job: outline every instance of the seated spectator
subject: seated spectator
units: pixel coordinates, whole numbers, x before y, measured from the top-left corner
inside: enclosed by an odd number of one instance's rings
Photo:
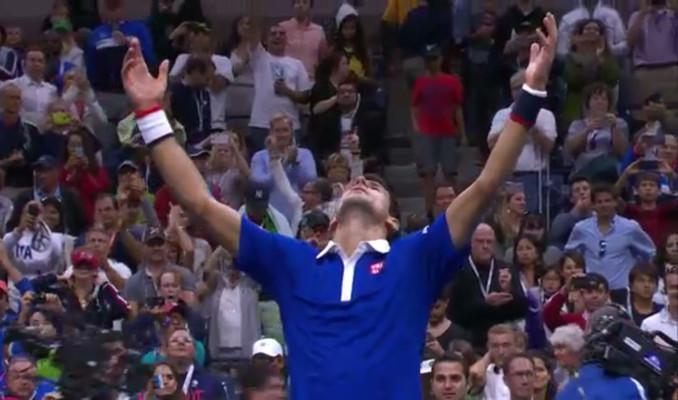
[[[615,190],[618,194],[632,176],[638,201],[634,204],[625,204],[619,211],[626,217],[635,220],[650,237],[657,247],[675,225],[673,220],[678,213],[678,200],[674,199],[666,201],[660,203],[660,175],[651,171],[641,171],[645,160],[637,160],[624,171],[615,185]],[[667,165],[662,170],[672,173],[672,171]]]
[[[25,71],[24,75],[9,81],[18,87],[22,91],[21,113],[22,120],[30,123],[36,126],[41,130],[45,128],[48,105],[57,98],[57,92],[56,87],[45,81],[46,73],[46,55],[42,49],[35,47],[31,47],[26,51]]]
[[[194,276],[199,282],[203,282],[204,267],[207,260],[211,255],[212,249],[207,241],[194,235],[195,230],[194,226],[195,222],[190,219],[179,205],[171,205],[165,232],[168,242],[169,257],[171,261],[178,265],[184,266],[192,272]]]
[[[542,306],[554,295],[560,290],[565,283],[565,280],[561,274],[558,266],[553,266],[545,268],[538,287],[530,288],[530,294],[538,300],[538,304]]]
[[[54,197],[60,200],[63,205],[64,214],[63,219],[65,228],[64,233],[70,234],[76,236],[82,232],[86,224],[82,206],[76,195],[69,189],[59,184],[59,177],[60,173],[57,159],[48,155],[42,156],[33,164],[35,181],[34,182],[34,187],[20,193],[16,198],[14,202],[14,213],[7,226],[8,230],[14,229],[18,224],[25,205],[31,200],[40,201],[48,197]]]
[[[144,308],[152,308],[153,299],[159,296],[159,289],[156,282],[165,271],[177,271],[181,276],[181,297],[189,304],[193,304],[195,300],[196,282],[190,271],[185,268],[174,265],[168,261],[166,239],[162,229],[151,227],[144,233],[142,261],[137,272],[128,279],[124,291],[124,297],[129,303],[134,315]]]
[[[362,94],[367,94],[379,84],[374,79],[372,68],[372,61],[369,54],[363,24],[356,9],[348,3],[343,3],[337,12],[335,19],[335,34],[332,46],[333,48],[344,52],[348,58],[349,69],[353,74],[357,76],[360,85],[359,89]]]
[[[168,1],[164,0],[151,2],[150,16],[147,22],[156,54],[160,60],[168,59],[172,60],[176,58],[178,49],[173,46],[174,40],[166,33],[173,32],[185,22],[189,21],[200,22],[206,21],[203,11],[201,1],[197,0],[179,1]]]
[[[159,362],[154,365],[153,370],[153,374],[147,385],[144,393],[139,394],[136,398],[140,400],[171,399],[185,399],[186,397],[179,382],[180,377],[177,371],[169,364],[165,362]]]
[[[514,258],[511,263],[518,272],[522,284],[528,290],[540,286],[541,279],[544,273],[543,253],[544,251],[542,243],[532,236],[528,234],[518,235],[515,241],[514,250]]]
[[[628,127],[625,121],[611,112],[613,105],[613,97],[609,88],[603,84],[598,83],[589,87],[584,98],[584,118],[573,121],[569,128],[565,144],[565,150],[576,160],[571,176],[578,175],[584,176],[590,180],[603,181],[615,181],[617,177],[617,164],[628,148]]]
[[[585,275],[578,275],[570,279],[543,307],[543,316],[545,325],[553,332],[559,327],[570,324],[576,324],[582,329],[586,329],[587,318],[590,314],[608,303],[610,299],[610,289],[607,281],[602,275],[590,272]],[[572,301],[573,305],[573,312],[564,312],[563,307],[568,300]]]
[[[41,400],[46,399],[48,394],[56,392],[56,387],[54,383],[43,379],[39,379],[36,368],[36,364],[31,358],[24,356],[12,358],[9,362],[7,368],[7,372],[2,381],[3,392],[6,399],[29,400]]]
[[[432,217],[431,220],[439,216],[446,211],[449,206],[456,197],[457,195],[454,185],[448,182],[438,182],[435,187],[432,211],[430,216]]]
[[[546,219],[543,215],[537,214],[526,214],[522,220],[520,228],[517,236],[520,237],[526,235],[533,237],[539,243],[541,247],[544,247],[542,256],[540,261],[542,262],[544,266],[549,266],[557,263],[560,259],[562,255],[562,251],[558,248],[552,245],[547,245],[545,240],[548,235],[546,231]],[[515,255],[514,249],[515,245],[506,249],[506,253],[504,260],[509,263],[513,263]]]
[[[175,83],[171,89],[171,101],[172,113],[175,117],[184,127],[187,133],[187,143],[192,144],[197,144],[208,137],[212,129],[211,103],[208,87],[214,73],[214,66],[212,62],[192,55],[186,62],[183,72],[183,79]]]
[[[23,62],[24,49],[25,41],[24,32],[22,27],[16,24],[11,24],[6,26],[6,38],[5,45],[11,48],[16,51],[19,56],[21,62]],[[22,69],[22,66],[20,64],[18,67],[19,73]]]
[[[531,358],[534,365],[535,382],[534,387],[535,387],[534,400],[548,400],[555,399],[558,389],[556,381],[555,383],[554,371],[555,367],[553,358],[543,350],[532,350],[527,353]]]
[[[668,301],[666,307],[660,311],[646,318],[641,325],[641,329],[648,332],[662,332],[674,341],[678,340],[678,331],[676,328],[678,325],[678,269],[674,267],[666,268],[665,282],[666,286],[666,292]]]
[[[64,100],[57,99],[48,105],[48,118],[43,131],[36,139],[36,146],[38,154],[51,156],[57,159],[61,158],[67,144],[66,137],[68,132],[75,130],[80,128],[80,123],[71,112],[70,107]]]
[[[557,54],[563,58],[569,51],[572,46],[576,46],[583,40],[581,36],[573,35],[580,21],[590,19],[594,19],[602,21],[606,27],[608,27],[606,34],[607,43],[610,49],[615,56],[622,56],[626,54],[628,47],[627,48],[626,30],[618,11],[610,6],[604,5],[602,1],[590,0],[583,0],[575,8],[568,12],[562,17],[559,28],[559,36]]]
[[[530,129],[530,138],[523,148],[515,167],[511,180],[521,182],[526,191],[527,208],[528,212],[543,212],[542,199],[544,191],[538,191],[545,186],[541,180],[550,159],[549,155],[554,146],[557,136],[557,132],[555,118],[552,112],[546,109],[541,109],[537,117],[536,124]],[[498,111],[495,115],[487,138],[489,148],[493,149],[499,139],[500,135],[509,119],[512,105]],[[514,100],[525,82],[525,74],[523,69],[511,78],[511,87]]]
[[[243,392],[243,400],[254,400],[262,398],[261,396],[270,396],[273,398],[286,398],[284,379],[280,375],[264,366],[252,363],[242,370],[239,374],[239,382]]]
[[[328,245],[330,238],[329,236],[330,220],[326,214],[319,210],[314,210],[305,214],[301,220],[299,225],[298,238],[308,243],[313,247],[319,250],[323,249]]]
[[[91,132],[98,132],[98,127],[109,122],[105,112],[97,100],[83,70],[76,69],[72,69],[65,73],[63,78],[62,99],[69,105],[71,114],[85,127]]]
[[[261,365],[280,375],[284,374],[285,360],[282,345],[277,340],[270,338],[263,338],[258,340],[253,344],[251,354],[252,352],[251,360],[253,364]]]
[[[441,293],[430,311],[428,323],[426,340],[424,352],[422,356],[422,360],[441,357],[445,355],[450,345],[453,340],[466,340],[470,339],[468,333],[450,320],[446,315],[451,295],[451,289],[448,285]]]
[[[66,144],[61,160],[62,165],[61,174],[61,181],[63,185],[72,189],[80,198],[87,223],[92,224],[94,216],[94,204],[97,197],[102,193],[110,189],[111,183],[106,170],[100,166],[95,154],[94,145],[89,133],[85,130],[69,131],[66,136]]]
[[[4,236],[5,232],[6,225],[11,216],[13,212],[13,204],[11,199],[7,196],[3,194],[0,194],[0,235]],[[4,192],[6,179],[6,174],[4,170],[0,168],[0,193]]]
[[[424,390],[428,386],[430,390],[423,391],[430,394],[429,400],[464,400],[469,398],[466,395],[468,381],[468,366],[461,354],[457,353],[443,355],[434,359],[430,369],[430,381],[423,384]]]
[[[518,320],[525,317],[528,305],[520,282],[519,273],[514,269],[494,257],[494,249],[496,245],[496,237],[493,229],[488,224],[480,224],[471,238],[471,254],[464,266],[458,272],[452,284],[450,303],[448,314],[451,320],[468,331],[472,336],[474,346],[478,348],[483,346],[488,328],[496,324]]]
[[[418,150],[417,162],[428,210],[432,208],[435,186],[434,178],[440,165],[446,180],[453,184],[456,180],[458,167],[457,162],[458,158],[457,151],[459,146],[466,141],[463,113],[464,90],[458,76],[441,72],[442,60],[441,48],[435,47],[428,47],[425,54],[426,68],[423,74],[415,80],[411,101],[411,112]]]
[[[558,263],[558,268],[565,282],[569,282],[572,277],[576,275],[581,275],[587,273],[586,268],[585,261],[583,257],[579,252],[573,251],[565,251],[560,259]]]
[[[363,161],[354,156],[349,160],[347,157],[340,153],[333,153],[328,158],[324,164],[325,171],[328,179],[333,186],[334,190],[334,197],[338,198],[343,191],[343,186],[349,183],[352,178],[363,175]]]
[[[0,82],[1,82],[19,77],[20,65],[20,55],[7,43],[8,39],[6,27],[0,26]]]
[[[179,375],[179,381],[188,382],[192,382],[186,389],[186,395],[190,398],[203,395],[205,399],[226,400],[236,397],[233,384],[228,380],[220,381],[218,378],[194,363],[195,349],[195,341],[187,330],[183,329],[176,329],[168,338],[166,347],[167,363],[173,366]]]
[[[487,333],[487,352],[484,357],[471,367],[472,374],[478,376],[484,383],[484,387],[482,387],[482,398],[487,399],[502,399],[509,398],[509,390],[504,380],[506,362],[511,356],[519,351],[517,343],[516,331],[511,325],[505,324],[497,324],[490,327]]]
[[[338,91],[341,84],[345,82],[349,76],[348,57],[341,51],[335,50],[326,57],[319,65],[316,77],[316,81],[311,90],[309,101],[311,115],[309,123],[311,146],[314,153],[318,160],[325,160],[329,154],[339,150],[344,131],[350,131],[356,118],[353,114],[357,113],[354,101],[351,108],[346,106],[341,110],[338,102],[339,98]],[[342,113],[347,116],[346,120],[341,119]],[[349,127],[343,126],[351,122]]]
[[[311,88],[311,84],[303,64],[298,60],[285,55],[287,39],[285,31],[280,25],[272,25],[268,32],[266,49],[261,45],[256,29],[250,29],[249,43],[251,47],[250,62],[254,75],[255,91],[249,126],[250,130],[249,138],[251,142],[249,147],[254,154],[264,148],[266,139],[271,129],[271,117],[280,112],[286,114],[296,139],[300,141],[301,131],[298,104],[305,104],[308,99],[308,92]]]
[[[620,68],[616,59],[611,53],[606,39],[607,29],[603,21],[595,19],[585,20],[578,21],[574,35],[576,43],[566,56],[563,74],[563,78],[567,86],[567,94],[561,115],[563,126],[567,126],[581,115],[581,110],[585,94],[585,88],[597,82],[603,82],[609,89],[613,89],[618,85],[620,74]]]
[[[275,232],[284,236],[293,237],[295,236],[292,230],[288,219],[270,203],[270,191],[264,186],[251,182],[247,187],[245,197],[245,204],[239,209],[239,213],[269,232]]]
[[[88,251],[94,254],[99,261],[98,274],[96,281],[97,285],[101,284],[104,282],[109,282],[119,291],[123,290],[126,282],[132,275],[131,271],[127,265],[111,258],[111,242],[114,240],[102,225],[95,225],[86,232],[84,244]],[[62,277],[68,278],[73,274],[73,265],[69,265]]]
[[[32,185],[32,177],[30,165],[37,153],[35,141],[39,134],[37,127],[21,118],[20,113],[22,106],[22,91],[16,84],[6,84],[0,87],[0,108],[2,112],[0,116],[0,167],[6,171],[7,185],[13,187],[26,187]]]
[[[53,23],[51,30],[60,36],[61,42],[61,47],[60,60],[63,65],[70,65],[76,68],[84,69],[85,65],[84,60],[84,51],[80,48],[76,42],[72,24],[67,18]]]
[[[54,23],[61,21],[70,19],[71,15],[70,9],[66,1],[62,0],[53,0],[51,8],[49,14],[43,19],[40,31],[43,32],[52,29]]]
[[[123,203],[128,207],[130,222],[134,224],[142,224],[150,226],[159,226],[159,221],[153,207],[154,200],[154,196],[150,191],[140,171],[140,167],[132,161],[128,160],[121,163],[118,167],[118,184],[116,197],[119,202]]]
[[[251,350],[253,345],[261,336],[261,318],[258,306],[259,299],[258,286],[252,279],[243,274],[233,266],[233,260],[226,250],[219,247],[207,262],[205,278],[207,289],[203,303],[203,314],[208,317],[208,335],[209,353],[211,357],[221,359],[237,359],[248,358],[252,356]]]
[[[37,200],[24,203],[19,210],[19,223],[13,226],[4,237],[4,246],[10,255],[10,259],[21,273],[30,279],[43,274],[55,273],[63,269],[63,244],[60,236],[53,234],[44,221],[43,216],[43,208]]]
[[[527,355],[523,353],[519,353],[508,358],[505,363],[503,379],[510,394],[510,400],[530,400],[534,398],[535,386],[535,368],[533,360]]]
[[[629,280],[629,292],[628,296],[622,298],[615,296],[611,298],[612,301],[624,307],[637,326],[641,326],[642,322],[649,316],[658,312],[663,308],[663,305],[654,303],[653,299],[658,290],[659,278],[657,269],[652,263],[639,263],[630,271]]]
[[[210,37],[211,31],[202,24],[197,25],[204,28],[195,32],[192,36],[190,45],[191,51],[190,55],[185,53],[178,56],[170,72],[170,77],[179,80],[189,81],[188,72],[189,60],[192,58],[198,58],[203,60],[208,64],[209,80],[206,87],[209,94],[210,116],[210,123],[211,129],[226,129],[227,96],[226,91],[229,84],[234,80],[233,69],[230,59],[222,55],[214,54],[214,40]]]
[[[575,176],[570,179],[569,186],[569,199],[572,206],[570,210],[559,213],[552,222],[549,238],[549,243],[560,249],[563,249],[576,223],[591,216],[592,208],[590,188],[590,184],[587,178],[579,176]]]
[[[128,101],[123,92],[122,82],[120,73],[123,60],[128,48],[127,37],[135,37],[140,41],[145,60],[150,65],[155,65],[156,61],[151,37],[148,28],[144,22],[125,18],[125,0],[105,0],[99,10],[102,24],[94,27],[89,37],[85,49],[85,61],[88,78],[109,118],[117,120],[122,119],[129,110]]]
[[[298,147],[294,140],[293,133],[293,122],[289,116],[278,113],[271,118],[269,134],[266,149],[256,152],[252,158],[251,167],[251,180],[261,186],[265,187],[271,191],[271,205],[278,210],[289,220],[293,211],[278,188],[273,187],[273,177],[271,171],[271,162],[278,159],[283,163],[287,176],[293,189],[298,192],[303,185],[317,177],[316,166],[311,152],[307,149]]]
[[[223,203],[235,209],[239,208],[243,202],[243,196],[246,183],[250,177],[251,171],[247,161],[247,156],[243,141],[235,132],[229,132],[225,133],[213,135],[210,139],[211,148],[209,154],[205,177],[206,181],[213,189],[219,193],[218,198]]]
[[[32,292],[26,292],[21,299],[21,312],[19,313],[18,326],[33,332],[37,339],[53,345],[58,345],[59,337],[62,333],[62,324],[63,320],[54,310],[58,305],[59,300],[57,296],[53,294],[48,294],[44,296],[37,296]],[[35,361],[38,377],[53,383],[58,381],[62,373],[61,368],[56,364],[54,351],[38,353]],[[27,356],[27,352],[23,341],[14,341],[4,345],[5,351],[9,354],[10,358]]]
[[[281,22],[279,25],[285,29],[287,38],[286,55],[300,60],[304,65],[311,81],[315,79],[316,68],[327,51],[327,44],[325,36],[325,32],[321,26],[312,22],[312,16],[313,0],[293,0],[294,15],[291,19]]]
[[[595,272],[604,276],[613,291],[625,291],[628,286],[628,274],[637,261],[649,261],[654,257],[656,250],[654,243],[637,222],[617,215],[617,199],[610,186],[600,186],[593,189],[591,196],[595,212],[594,216],[577,223],[573,229],[565,249],[579,251],[585,258],[587,272]]]
[[[559,387],[562,388],[572,377],[576,376],[583,361],[583,349],[585,345],[583,329],[579,325],[570,324],[559,327],[555,330],[550,339],[550,342],[553,347],[555,357],[557,362],[557,366],[554,375]]]
[[[52,232],[52,236],[56,242],[60,242],[63,249],[61,258],[58,262],[59,266],[69,265],[72,250],[75,248],[76,237],[65,232],[64,212],[63,205],[59,199],[55,197],[48,197],[40,201],[43,209],[42,218],[46,226]]]

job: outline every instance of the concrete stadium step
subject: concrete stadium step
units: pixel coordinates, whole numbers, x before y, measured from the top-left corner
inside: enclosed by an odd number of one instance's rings
[[[397,197],[418,197],[423,195],[421,189],[421,182],[419,178],[415,179],[399,180],[393,183],[392,182],[393,195]]]
[[[384,178],[389,184],[394,185],[401,181],[410,180],[410,181],[418,179],[417,169],[415,164],[411,164],[403,165],[389,165],[384,168],[383,174]]]
[[[402,197],[397,199],[402,220],[406,220],[407,216],[411,215],[415,213],[421,213],[426,211],[426,205],[424,197]]]
[[[415,162],[415,158],[414,149],[407,147],[391,147],[388,151],[388,159],[391,165],[404,165],[411,164]]]

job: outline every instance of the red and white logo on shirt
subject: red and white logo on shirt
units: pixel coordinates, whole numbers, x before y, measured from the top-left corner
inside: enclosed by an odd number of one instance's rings
[[[378,262],[371,265],[370,268],[370,272],[372,275],[376,275],[379,274],[382,270],[384,266],[383,260],[382,262]]]

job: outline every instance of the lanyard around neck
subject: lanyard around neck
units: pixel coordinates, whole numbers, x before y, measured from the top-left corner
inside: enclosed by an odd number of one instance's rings
[[[191,365],[188,370],[182,388],[184,394],[188,394],[188,392],[192,379],[194,371],[194,364],[191,364]]]
[[[473,260],[471,255],[468,259],[469,260],[469,264],[472,270],[477,278],[479,285],[481,291],[485,299],[488,296],[490,289],[493,277],[495,264],[494,263],[494,259],[493,257],[490,263],[490,270],[487,282],[483,286],[483,281]]]

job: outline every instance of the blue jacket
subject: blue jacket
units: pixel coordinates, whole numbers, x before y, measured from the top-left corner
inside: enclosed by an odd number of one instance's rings
[[[636,381],[629,377],[619,377],[606,374],[600,365],[595,363],[590,363],[584,365],[580,370],[579,376],[569,381],[559,393],[555,400],[646,400],[645,392],[641,385]]]
[[[113,30],[111,24],[102,24],[93,30],[89,37],[85,50],[85,60],[88,78],[94,89],[98,91],[123,93],[121,76],[122,62],[127,50],[127,45],[118,45],[113,38]],[[125,21],[120,23],[118,29],[127,37],[135,37],[139,40],[144,58],[151,69],[155,66],[156,62],[151,36],[147,27],[142,21]]]

